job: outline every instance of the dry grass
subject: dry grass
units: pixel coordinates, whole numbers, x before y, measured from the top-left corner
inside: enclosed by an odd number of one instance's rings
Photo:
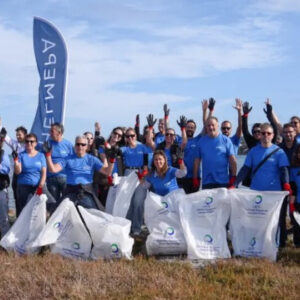
[[[67,259],[48,253],[41,255],[19,257],[11,254],[1,253],[0,258],[1,277],[0,286],[0,299],[133,299],[197,299],[201,298],[208,299],[300,299],[299,293],[300,263],[300,249],[288,248],[280,254],[278,263],[273,263],[265,260],[249,259],[232,259],[218,262],[202,268],[194,268],[191,264],[180,261],[176,262],[169,262],[138,256],[133,261],[92,261],[86,262]]]

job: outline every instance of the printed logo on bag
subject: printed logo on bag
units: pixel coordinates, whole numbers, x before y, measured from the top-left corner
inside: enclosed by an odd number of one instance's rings
[[[55,228],[59,230],[62,228],[62,223],[61,222],[58,222],[54,223],[53,227],[54,225],[54,229]]]
[[[208,196],[203,199],[202,197],[202,200],[197,208],[197,212],[199,216],[200,216],[213,213],[215,210],[216,209],[213,197],[209,196]]]
[[[211,244],[213,241],[213,239],[211,235],[207,234],[205,235],[203,240],[206,242]]]
[[[262,203],[263,199],[261,195],[257,195],[255,199],[255,203],[258,205]]]
[[[209,206],[210,205],[213,203],[213,198],[211,197],[207,197],[205,200],[205,204]]]
[[[173,227],[168,227],[166,230],[167,235],[169,236],[173,236],[175,233],[175,231]]]
[[[254,237],[250,240],[249,245],[252,247],[254,247],[256,243],[256,238]]]
[[[168,203],[165,201],[161,201],[162,206],[167,209],[168,207]]]
[[[264,216],[268,213],[268,210],[264,207],[262,206],[263,202],[263,199],[262,195],[256,195],[251,201],[249,206],[246,209],[249,215]]]
[[[114,243],[111,245],[111,249],[114,254],[118,253],[119,251],[118,245],[115,243]]]
[[[80,244],[78,242],[74,242],[76,243],[73,243],[73,247],[75,250],[79,250],[80,248]]]

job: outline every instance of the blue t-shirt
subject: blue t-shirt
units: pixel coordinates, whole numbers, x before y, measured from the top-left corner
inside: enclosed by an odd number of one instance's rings
[[[52,146],[51,156],[52,158],[53,163],[58,163],[61,159],[66,157],[74,153],[74,151],[72,143],[67,140],[63,139],[62,141],[58,142],[54,141],[51,139],[49,139],[49,141]],[[47,177],[60,176],[66,176],[66,175],[63,169],[61,172],[55,173],[47,172]]]
[[[298,134],[295,139],[296,139],[297,143],[299,143],[300,145],[300,134]]]
[[[187,170],[187,174],[185,177],[189,178],[193,178],[194,161],[197,156],[198,152],[198,144],[201,137],[201,135],[197,136],[198,137],[188,139],[188,141],[184,149],[184,162],[186,166]],[[200,179],[201,175],[201,169],[199,166],[198,176]]]
[[[202,180],[203,184],[227,184],[229,180],[229,157],[234,155],[234,149],[231,140],[227,137],[222,134],[217,135],[219,136],[213,138],[206,135],[202,137],[199,141],[198,146],[198,152],[197,156],[202,160]]]
[[[17,180],[18,184],[30,185],[35,186],[39,184],[41,177],[41,172],[42,168],[46,168],[46,160],[44,154],[39,152],[34,156],[32,157],[28,156],[28,153],[25,151],[19,154],[19,156],[18,161],[21,162],[22,168],[22,172],[18,175]]]
[[[5,152],[4,152],[2,157],[2,161],[0,163],[0,173],[3,174],[9,174],[10,170],[10,162],[8,154]]]
[[[294,167],[290,169],[290,182],[295,182],[295,183],[297,187],[296,203],[300,203],[300,167]]]
[[[278,191],[282,190],[280,176],[280,167],[288,167],[289,163],[288,159],[284,151],[281,149],[275,153],[260,167],[252,178],[250,188],[254,190],[267,191]],[[260,144],[250,149],[247,155],[244,165],[252,169],[252,172],[256,167],[267,155],[278,147],[273,144],[267,148],[262,147]]]
[[[236,134],[231,137],[230,138],[231,141],[233,145],[235,155],[239,154],[238,153],[238,151],[240,143],[240,136],[239,138]]]
[[[67,184],[73,185],[84,184],[89,184],[93,182],[93,178],[94,172],[99,171],[103,165],[101,161],[96,157],[86,153],[83,157],[79,157],[75,154],[73,154],[67,157],[66,157],[59,162],[60,166],[65,170],[67,177]]]
[[[158,176],[156,172],[150,173],[145,179],[146,181],[150,183],[152,187],[154,192],[159,195],[164,196],[170,192],[174,190],[175,190],[179,189],[176,178],[175,174],[177,169],[173,167],[169,167],[164,177],[163,178]]]
[[[152,149],[143,144],[136,144],[136,148],[131,148],[128,146],[121,147],[121,150],[123,155],[123,159],[125,167],[135,168],[142,168],[144,163],[144,154],[149,154],[147,153],[152,152]]]

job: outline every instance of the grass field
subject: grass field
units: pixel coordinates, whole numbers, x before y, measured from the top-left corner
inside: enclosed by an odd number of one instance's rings
[[[300,250],[290,246],[279,253],[278,262],[274,263],[261,259],[229,259],[210,264],[200,268],[196,268],[188,262],[179,259],[174,261],[162,260],[138,255],[131,261],[122,260],[118,261],[78,261],[64,258],[48,253],[21,257],[3,252],[0,255],[1,278],[0,283],[0,299],[152,299],[287,299],[300,299]]]

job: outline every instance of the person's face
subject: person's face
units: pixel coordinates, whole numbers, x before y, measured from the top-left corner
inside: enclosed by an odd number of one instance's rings
[[[111,136],[111,140],[114,144],[115,143],[119,142],[122,138],[123,134],[121,130],[120,129],[116,129],[112,132]]]
[[[18,142],[21,143],[23,143],[25,140],[25,135],[23,131],[19,130],[16,132],[16,137]]]
[[[130,130],[128,131],[127,131],[125,135],[127,143],[130,145],[135,145],[136,141],[136,135],[134,131]]]
[[[62,136],[62,134],[57,130],[55,126],[52,126],[50,130],[50,135],[52,139],[52,140],[56,141],[60,141],[60,140]]]
[[[35,138],[33,137],[27,137],[25,140],[25,148],[27,152],[30,152],[34,150],[37,144],[37,142]]]
[[[216,137],[219,133],[218,127],[218,123],[215,119],[211,119],[207,121],[206,125],[206,129],[208,136],[212,137]]]
[[[221,126],[221,128],[222,134],[228,137],[231,135],[232,128],[230,122],[223,122]]]
[[[92,146],[94,139],[92,134],[90,133],[88,133],[84,136],[86,136],[88,143],[89,146]]]
[[[192,138],[196,130],[196,125],[192,122],[188,122],[186,128],[186,133],[188,138]]]
[[[283,130],[283,135],[284,141],[289,142],[293,142],[295,138],[296,134],[296,132],[294,128],[295,127],[285,127]]]
[[[164,120],[162,120],[160,119],[158,123],[158,126],[159,132],[163,132],[165,129],[165,125]]]
[[[78,138],[77,140],[76,138],[75,147],[75,152],[79,157],[83,157],[85,155],[87,148],[87,140],[82,138]]]
[[[167,132],[165,134],[165,140],[167,144],[173,144],[175,140],[175,132],[172,130],[167,130]]]
[[[253,136],[256,140],[260,140],[261,138],[261,131],[260,127],[254,127],[252,132]]]
[[[261,129],[261,140],[262,144],[269,144],[271,143],[274,136],[273,129],[268,127]]]
[[[166,162],[166,161],[163,155],[159,154],[158,154],[154,156],[154,165],[157,171],[158,169],[158,171],[161,170],[163,168]]]
[[[293,118],[291,121],[291,123],[294,127],[296,131],[296,133],[300,133],[300,122],[297,118]]]

